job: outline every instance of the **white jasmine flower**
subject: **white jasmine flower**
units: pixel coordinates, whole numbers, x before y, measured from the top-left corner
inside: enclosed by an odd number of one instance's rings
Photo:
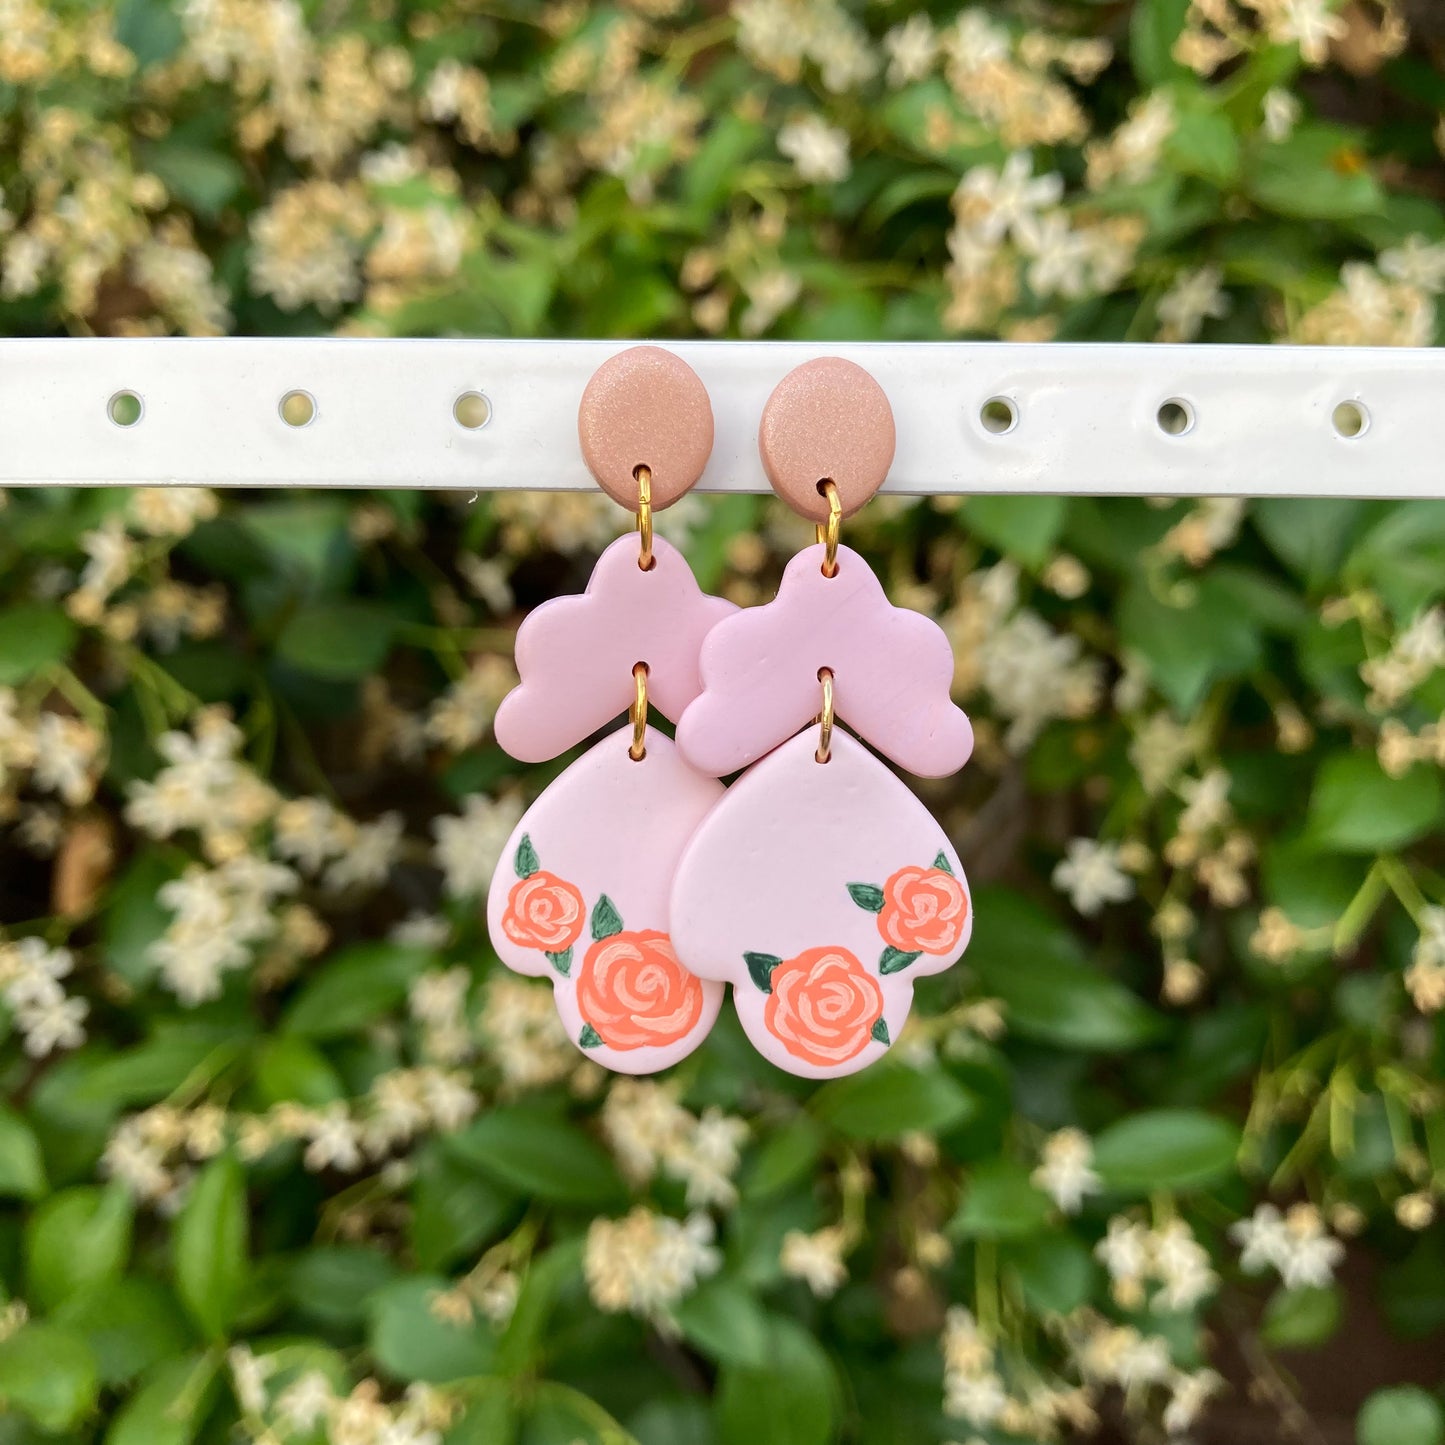
[[[350,887],[373,888],[384,884],[397,855],[404,826],[401,814],[389,812],[370,823],[355,825],[347,849],[329,864],[322,880],[326,888],[339,891]]]
[[[600,1310],[612,1313],[627,1312],[667,1325],[671,1308],[695,1289],[699,1280],[717,1272],[722,1257],[713,1244],[712,1219],[698,1213],[684,1221],[658,1214],[640,1204],[621,1220],[595,1219],[589,1227],[585,1244],[584,1271],[592,1298]]]
[[[1231,300],[1222,288],[1222,271],[1215,265],[1207,265],[1196,270],[1181,272],[1157,304],[1156,315],[1161,327],[1160,339],[1175,342],[1193,341],[1199,334],[1205,320],[1223,318],[1231,310]]]
[[[49,711],[40,713],[34,732],[34,756],[32,782],[38,790],[57,793],[68,805],[79,806],[89,801],[95,790],[95,771],[104,740],[99,732],[83,720]]]
[[[1281,143],[1288,139],[1297,124],[1302,112],[1302,106],[1297,96],[1285,88],[1275,86],[1266,93],[1263,100],[1263,130],[1267,139],[1275,143]]]
[[[335,1102],[310,1115],[306,1122],[306,1131],[310,1140],[303,1157],[306,1168],[317,1171],[331,1166],[346,1173],[360,1168],[363,1161],[359,1129],[352,1119],[345,1102]]]
[[[265,1382],[274,1371],[275,1361],[258,1357],[246,1345],[237,1345],[228,1350],[227,1357],[237,1401],[243,1413],[259,1417],[267,1409],[268,1397]]]
[[[1094,916],[1107,904],[1127,901],[1134,893],[1134,881],[1124,872],[1119,863],[1120,850],[1117,845],[1077,837],[1068,843],[1066,858],[1057,865],[1052,876],[1053,886],[1068,894],[1074,907],[1084,916]]]
[[[938,54],[938,39],[931,20],[927,14],[918,12],[910,15],[906,21],[890,29],[883,37],[883,47],[889,57],[887,80],[891,86],[898,88],[925,78],[932,69]]]
[[[808,116],[785,126],[779,133],[777,143],[779,152],[792,161],[800,178],[811,183],[837,182],[845,179],[850,170],[848,133],[842,129],[830,126],[817,116]]]
[[[1092,1167],[1093,1147],[1089,1137],[1079,1129],[1065,1128],[1053,1134],[1046,1140],[1042,1150],[1042,1160],[1031,1176],[1033,1183],[1050,1196],[1065,1214],[1074,1214],[1078,1212],[1086,1195],[1099,1192],[1103,1183]]]
[[[834,1294],[847,1279],[847,1267],[843,1257],[847,1241],[843,1228],[835,1225],[810,1233],[794,1230],[788,1231],[784,1237],[780,1253],[780,1265],[785,1275],[804,1280],[815,1296],[826,1299]]]
[[[301,1375],[279,1394],[275,1402],[275,1413],[279,1423],[291,1431],[305,1433],[312,1431],[326,1419],[335,1398],[330,1383],[325,1374],[318,1370],[310,1370]]]
[[[1019,241],[1035,226],[1039,215],[1057,206],[1064,193],[1063,177],[1056,172],[1034,177],[1032,159],[1027,151],[1019,151],[1009,156],[1001,169],[987,166],[974,167],[965,176],[954,193],[953,207],[960,220],[984,241],[996,245],[1011,233]]]
[[[464,799],[462,817],[439,817],[432,823],[436,840],[434,855],[445,876],[446,891],[454,898],[478,897],[486,891],[508,839],[521,818],[523,810],[520,800],[511,796],[494,800],[482,794],[474,794]]]
[[[1379,257],[1378,262],[1381,273],[1393,280],[1415,287],[1433,295],[1445,292],[1445,242],[1429,243],[1420,235],[1411,235],[1400,246],[1386,250]]]

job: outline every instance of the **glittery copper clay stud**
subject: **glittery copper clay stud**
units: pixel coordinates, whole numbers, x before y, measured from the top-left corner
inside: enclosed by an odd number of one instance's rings
[[[865,369],[843,358],[825,357],[806,362],[787,374],[774,390],[764,408],[759,431],[759,453],[773,489],[801,516],[820,524],[828,519],[828,504],[821,484],[829,479],[835,483],[844,518],[858,512],[883,484],[895,454],[896,434],[892,408],[881,386]]]
[[[655,346],[635,346],[612,357],[593,374],[584,391],[578,413],[578,433],[584,460],[600,486],[611,498],[632,511],[638,511],[638,468],[649,468],[652,510],[661,510],[682,497],[700,477],[711,453],[714,437],[713,413],[705,387],[692,368],[674,354]]]

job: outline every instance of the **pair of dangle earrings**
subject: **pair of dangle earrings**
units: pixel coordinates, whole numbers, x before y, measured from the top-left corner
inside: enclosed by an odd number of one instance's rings
[[[839,543],[840,522],[860,509],[886,478],[896,437],[887,395],[863,368],[840,358],[819,358],[790,371],[768,399],[759,430],[759,451],[775,492],[818,527],[819,540],[790,560],[773,602],[745,610],[702,592],[680,552],[652,533],[652,514],[682,496],[702,474],[713,445],[713,416],[705,387],[684,361],[647,345],[616,354],[588,382],[578,415],[583,458],[606,493],[637,513],[639,542],[623,536],[601,555],[584,594],[544,603],[521,626],[515,651],[520,683],[501,704],[494,727],[499,744],[521,762],[548,761],[628,712],[630,722],[592,746],[538,797],[513,833],[489,891],[488,926],[501,962],[520,973],[550,978],[566,1031],[589,1056],[616,1072],[649,1074],[684,1059],[709,1033],[729,985],[747,1037],[772,1062],[792,1074],[821,1079],[855,1072],[882,1057],[903,1030],[916,978],[956,963],[972,934],[972,906],[960,861],[942,830],[915,795],[839,721],[907,772],[942,778],[962,767],[973,748],[970,722],[952,701],[953,651],[934,621],[891,604],[864,558]],[[675,725],[675,740],[647,725],[649,705]]]

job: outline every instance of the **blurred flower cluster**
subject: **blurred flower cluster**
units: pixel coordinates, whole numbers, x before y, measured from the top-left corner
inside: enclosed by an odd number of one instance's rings
[[[1445,1187],[1445,507],[1363,500],[1136,502],[1038,497],[875,503],[847,527],[897,601],[939,619],[979,746],[961,778],[920,786],[970,870],[978,931],[961,967],[925,982],[887,1064],[819,1088],[763,1064],[726,1011],[709,1044],[660,1080],[609,1077],[564,1036],[546,987],[498,967],[479,910],[505,839],[553,772],[514,764],[490,733],[526,610],[584,584],[594,556],[629,520],[600,496],[242,493],[162,487],[11,491],[0,509],[0,1076],[0,1437],[371,1445],[808,1445],[1335,1438],[1318,1380],[1343,1378],[1366,1445],[1439,1445],[1445,1258],[1436,1216]],[[283,333],[1054,339],[1432,344],[1445,280],[1439,16],[1405,0],[1154,0],[913,6],[833,0],[497,4],[474,0],[0,0],[0,330],[9,335]],[[688,498],[658,518],[708,586],[747,606],[767,599],[806,529],[770,501]]]

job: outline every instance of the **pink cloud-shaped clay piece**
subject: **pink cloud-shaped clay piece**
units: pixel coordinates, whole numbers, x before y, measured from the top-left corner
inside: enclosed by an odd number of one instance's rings
[[[972,751],[973,735],[968,717],[950,698],[955,663],[949,641],[936,623],[921,614],[891,605],[867,562],[850,548],[839,547],[837,575],[822,576],[823,546],[802,549],[787,566],[776,598],[769,604],[743,611],[716,626],[708,635],[700,656],[703,690],[678,723],[677,742],[688,762],[717,777],[739,770],[786,741],[819,714],[821,703],[820,667],[833,670],[835,715],[899,766],[919,776],[944,777],[962,768]]]
[[[682,553],[659,537],[652,546],[656,565],[644,572],[639,566],[636,538],[624,535],[600,556],[583,594],[552,599],[535,610],[518,631],[515,654],[520,681],[499,706],[494,725],[496,739],[508,754],[523,762],[538,763],[558,756],[626,711],[635,697],[633,669],[637,661],[648,664],[648,700],[659,712],[676,723],[701,689],[698,661],[704,636],[737,610],[733,603],[703,593]]]

